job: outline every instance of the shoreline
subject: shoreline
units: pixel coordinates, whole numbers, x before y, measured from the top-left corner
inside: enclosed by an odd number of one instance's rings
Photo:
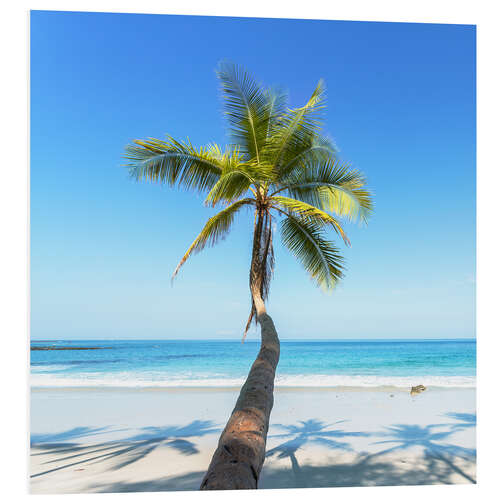
[[[171,392],[176,393],[181,392],[239,392],[242,386],[139,386],[135,387],[131,386],[127,387],[121,386],[106,386],[30,386],[31,393],[44,392],[113,392],[113,391],[126,393],[143,392]],[[411,387],[389,386],[284,386],[275,386],[274,391],[279,392],[365,392],[388,393],[394,392],[401,393],[410,393]],[[426,386],[426,392],[445,391],[476,391],[476,386],[465,387],[444,386]]]

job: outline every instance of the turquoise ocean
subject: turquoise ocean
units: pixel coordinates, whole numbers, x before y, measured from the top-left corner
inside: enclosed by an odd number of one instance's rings
[[[239,387],[244,380],[259,348],[259,343],[254,341],[193,341],[139,340],[58,341],[33,341],[31,346],[56,348],[67,347],[99,347],[91,350],[31,350],[31,387],[113,387],[130,388],[153,387]],[[281,387],[374,387],[386,386],[404,388],[418,384],[440,387],[475,387],[476,359],[476,344],[474,340],[447,340],[409,341],[383,340],[377,341],[282,341],[280,362],[277,371],[276,386]]]

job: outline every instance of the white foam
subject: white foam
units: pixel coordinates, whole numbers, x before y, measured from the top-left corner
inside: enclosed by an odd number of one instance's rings
[[[56,372],[60,371],[67,370],[68,366],[64,364],[53,364],[49,365],[32,365],[31,368],[31,373],[46,372]]]
[[[31,373],[31,387],[36,388],[64,387],[69,388],[106,388],[110,387],[123,388],[150,388],[203,387],[240,388],[246,378],[226,378],[222,376],[198,376],[194,377],[187,374],[171,377],[159,378],[157,374],[153,376],[141,375],[122,372],[113,374],[101,375],[87,375],[81,378],[71,377],[59,377],[52,374]],[[276,387],[316,387],[321,388],[350,387],[372,388],[383,387],[407,388],[420,384],[431,387],[466,388],[472,388],[476,386],[476,380],[474,376],[421,376],[410,377],[327,375],[317,374],[315,375],[277,375],[275,383]]]

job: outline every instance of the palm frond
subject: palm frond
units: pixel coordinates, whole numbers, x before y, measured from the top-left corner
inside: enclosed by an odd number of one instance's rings
[[[301,151],[310,145],[312,140],[318,132],[320,127],[320,123],[318,111],[323,108],[324,103],[325,91],[324,83],[321,79],[318,84],[306,105],[300,108],[292,109],[288,110],[281,115],[273,130],[273,135],[269,138],[264,155],[268,162],[273,164],[277,170],[288,164]]]
[[[213,206],[222,201],[227,203],[231,203],[249,190],[253,181],[249,174],[242,169],[235,169],[221,176],[208,194],[205,200],[205,204]]]
[[[178,264],[172,276],[172,281],[182,266],[190,256],[203,250],[207,244],[213,246],[227,235],[233,222],[235,215],[242,206],[253,204],[254,200],[250,198],[246,198],[236,202],[210,218],[207,222],[198,236],[193,242]]]
[[[322,226],[312,221],[298,218],[288,214],[281,222],[281,234],[282,242],[301,263],[311,277],[321,288],[330,289],[334,287],[343,276],[343,259],[334,244],[322,236]]]
[[[281,196],[275,196],[270,198],[271,202],[275,205],[284,209],[286,213],[289,213],[295,215],[299,218],[308,220],[322,226],[327,226],[333,228],[338,235],[342,237],[343,241],[350,246],[350,242],[342,227],[341,223],[328,213],[314,206],[303,201]]]
[[[246,193],[248,189],[252,190],[252,186],[256,187],[265,182],[272,179],[273,171],[271,166],[264,164],[258,164],[254,162],[244,162],[229,166],[223,168],[221,176],[208,194],[205,201],[207,205],[215,206],[218,202],[231,203]]]
[[[221,83],[225,106],[225,113],[230,124],[230,133],[235,143],[241,147],[243,152],[247,153],[247,159],[254,159],[259,163],[261,150],[265,145],[269,115],[269,97],[248,73],[241,67],[227,61],[219,64],[217,75]]]
[[[310,165],[319,164],[331,161],[335,161],[338,149],[332,139],[315,134],[306,141],[305,141],[297,147],[295,151],[290,151],[290,156],[286,163],[281,166],[279,170],[278,180],[285,183],[287,179],[293,172],[301,172],[306,169]]]
[[[267,101],[266,112],[266,119],[267,125],[266,136],[266,140],[270,138],[273,134],[281,116],[285,113],[288,99],[288,94],[282,89],[278,87],[274,87],[265,90],[264,93]]]
[[[366,188],[366,179],[362,173],[346,164],[342,164],[337,160],[330,160],[325,162],[309,165],[305,168],[298,168],[293,171],[274,194],[284,191],[294,198],[305,202],[353,221],[360,219],[363,223],[367,221],[373,209],[372,195]]]
[[[199,191],[205,191],[211,189],[218,179],[222,171],[220,148],[214,146],[196,149],[188,142],[180,142],[168,136],[166,141],[151,138],[147,140],[137,140],[132,144],[126,147],[124,158],[129,161],[126,165],[132,178],[138,181],[145,180],[152,182],[164,183],[173,186],[177,184],[188,189],[192,188]]]

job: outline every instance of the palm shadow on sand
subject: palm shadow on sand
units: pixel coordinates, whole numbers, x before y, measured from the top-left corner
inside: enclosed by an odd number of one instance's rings
[[[301,472],[301,468],[296,456],[296,452],[301,448],[308,444],[323,446],[333,450],[337,450],[352,451],[352,446],[344,440],[350,437],[367,436],[370,434],[363,432],[347,432],[340,429],[331,428],[334,426],[346,422],[346,420],[342,420],[338,421],[333,424],[327,424],[316,419],[310,419],[306,421],[300,421],[298,425],[284,425],[278,424],[274,426],[285,430],[284,434],[273,434],[268,437],[273,438],[283,438],[288,440],[283,443],[267,451],[266,456],[277,456],[277,458],[289,458],[291,463],[294,479],[295,487],[307,487],[306,482]]]
[[[476,450],[471,448],[467,448],[448,443],[445,440],[467,427],[474,425],[470,423],[471,418],[471,414],[447,414],[447,416],[457,415],[461,416],[466,415],[467,422],[462,424],[437,424],[424,426],[403,424],[386,427],[387,431],[378,435],[387,437],[389,439],[372,443],[376,445],[385,444],[393,445],[384,450],[369,455],[365,460],[372,460],[377,457],[393,452],[407,450],[413,448],[418,448],[422,450],[426,459],[435,463],[438,461],[447,466],[452,471],[458,474],[471,483],[476,483],[475,479],[470,476],[456,464],[456,456],[468,461],[474,461],[476,456]],[[446,426],[449,430],[439,430]]]
[[[287,430],[284,434],[271,435],[270,437],[290,438],[287,441],[269,450],[266,455],[290,459],[293,482],[288,479],[288,485],[283,484],[275,487],[300,487],[345,486],[384,484],[427,484],[431,481],[446,484],[453,483],[451,476],[455,473],[471,483],[477,482],[457,463],[459,458],[469,463],[475,461],[476,450],[448,443],[446,440],[460,431],[476,425],[476,414],[456,413],[448,413],[447,416],[458,422],[448,424],[443,423],[424,426],[403,424],[390,426],[383,433],[347,432],[332,427],[346,421],[340,421],[329,425],[314,419],[287,426],[280,425],[274,426]],[[359,453],[351,464],[341,464],[329,466],[300,466],[295,453],[307,444],[313,444],[325,446],[333,450],[354,451],[346,438],[359,436],[387,437],[387,439],[371,443],[375,445],[392,445],[377,453]],[[389,462],[376,459],[393,452],[408,450],[414,448],[420,448],[423,452],[422,469],[403,472]],[[275,483],[285,471],[266,471],[265,478],[269,484]]]
[[[274,463],[266,462],[259,480],[259,488],[263,489],[304,488],[399,485],[453,484],[457,482],[454,473],[458,473],[466,482],[475,482],[473,478],[459,468],[455,461],[457,454],[472,461],[475,454],[475,450],[449,444],[443,440],[461,430],[452,428],[455,424],[436,424],[427,426],[399,425],[388,427],[386,431],[381,433],[353,432],[344,431],[340,426],[345,420],[329,424],[313,418],[293,425],[273,425],[271,429],[278,432],[269,434],[269,438],[283,439],[282,443],[269,449],[266,456],[290,460],[291,467],[276,467]],[[150,481],[118,481],[107,484],[93,484],[95,490],[101,492],[170,491],[188,491],[197,490],[206,471],[201,470],[173,476],[169,476]],[[309,463],[299,464],[296,453],[307,446],[312,444],[326,447],[331,450],[354,452],[352,461],[339,463],[333,458],[331,464],[317,465]],[[397,460],[377,460],[393,451],[409,449],[415,446],[423,448],[425,452],[418,468],[408,467],[401,467]],[[372,445],[390,445],[380,452],[371,454],[363,453],[355,453],[349,440],[358,436],[386,438]],[[447,430],[441,429],[447,425]]]
[[[41,447],[46,444],[53,445],[57,443],[61,443],[61,446],[67,446],[69,440],[92,436],[111,432],[109,426],[99,427],[89,427],[79,426],[81,427],[76,427],[70,430],[58,433],[49,433],[31,434],[30,439],[31,446],[36,446]]]
[[[64,469],[72,467],[109,461],[111,465],[109,470],[117,470],[143,459],[160,446],[169,447],[184,455],[191,455],[200,453],[192,439],[221,431],[210,421],[204,421],[196,420],[184,426],[147,427],[141,428],[139,433],[124,439],[92,445],[82,445],[70,442],[60,442],[66,439],[73,439],[114,431],[107,428],[99,428],[79,427],[63,433],[38,435],[32,435],[32,455],[59,453],[61,457],[44,462],[49,468],[42,472],[31,475],[31,479]]]
[[[476,413],[461,413],[449,412],[444,415],[457,421],[456,423],[451,424],[451,428],[459,430],[460,429],[465,429],[469,428],[476,427],[477,422]]]
[[[284,468],[268,462],[264,466],[259,483],[259,488],[297,488],[397,485],[451,484],[456,482],[456,473],[466,481],[474,483],[475,479],[462,469],[463,465],[457,459],[474,462],[476,450],[447,443],[447,438],[475,425],[475,414],[450,413],[445,415],[454,421],[426,426],[410,425],[396,425],[388,427],[382,433],[352,432],[344,431],[341,426],[347,420],[342,420],[329,424],[316,419],[301,421],[294,425],[273,425],[269,438],[281,439],[282,443],[267,450],[266,456],[289,460],[290,466]],[[120,441],[109,441],[100,445],[86,446],[64,441],[114,431],[108,428],[87,428],[81,427],[59,434],[33,436],[33,455],[56,452],[62,457],[46,463],[49,468],[35,477],[78,465],[109,461],[111,470],[116,470],[141,460],[159,446],[168,446],[183,455],[192,455],[199,452],[192,438],[221,431],[212,422],[196,420],[186,426],[145,427],[131,437]],[[92,484],[92,491],[108,492],[168,491],[197,490],[206,471],[201,470],[173,476],[167,476],[153,480],[132,482],[119,480],[105,484]],[[353,452],[353,460],[347,463],[337,463],[334,459],[330,465],[299,464],[296,453],[309,445],[323,446],[333,451]],[[408,450],[416,447],[424,451],[419,469],[401,467],[393,460],[377,460],[393,452]],[[371,445],[384,446],[382,451],[370,454],[354,452],[350,439],[360,437],[380,438]]]

